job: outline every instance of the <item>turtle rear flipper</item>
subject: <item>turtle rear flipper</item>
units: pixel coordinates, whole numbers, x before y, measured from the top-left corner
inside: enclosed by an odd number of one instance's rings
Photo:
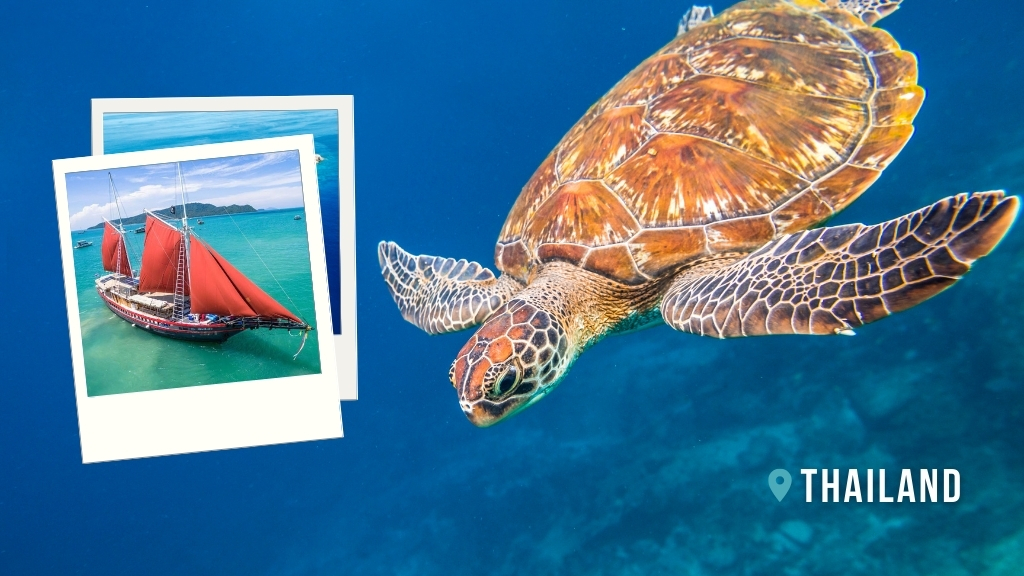
[[[827,0],[825,4],[835,5],[842,9],[854,14],[867,24],[872,25],[881,19],[887,16],[898,9],[902,0]]]
[[[405,319],[430,334],[447,333],[469,328],[483,322],[523,287],[518,281],[505,275],[498,278],[488,269],[475,262],[423,255],[415,256],[405,251],[393,242],[381,242],[377,248],[382,274],[395,301]]]
[[[681,35],[693,29],[714,17],[713,6],[703,6],[693,5],[683,16],[678,23],[677,35]]]
[[[664,321],[677,330],[719,338],[776,334],[852,334],[852,329],[914,306],[953,284],[969,270],[972,263],[992,250],[1009,229],[1019,210],[1019,199],[999,191],[949,197],[933,205],[894,220],[874,226],[852,225],[816,229],[779,238],[752,254],[704,276],[682,275],[667,290],[661,308]]]

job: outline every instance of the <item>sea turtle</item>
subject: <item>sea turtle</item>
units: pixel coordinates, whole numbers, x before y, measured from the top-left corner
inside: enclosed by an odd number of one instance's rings
[[[711,9],[694,6],[680,24],[680,34],[618,83],[567,133],[524,187],[502,228],[494,255],[501,277],[475,262],[409,254],[390,241],[378,245],[383,276],[404,318],[433,335],[482,325],[458,354],[448,373],[466,415],[476,426],[489,426],[532,404],[553,390],[580,354],[605,336],[664,322],[676,330],[720,338],[775,334],[853,334],[853,329],[919,303],[953,284],[998,243],[1017,216],[1019,199],[999,192],[961,194],[883,224],[815,228],[858,198],[908,141],[924,92],[917,84],[916,57],[871,24],[896,9],[900,0],[746,0],[712,18]]]

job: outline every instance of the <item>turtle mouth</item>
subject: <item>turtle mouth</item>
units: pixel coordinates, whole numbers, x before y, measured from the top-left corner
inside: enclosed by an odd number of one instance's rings
[[[502,401],[493,401],[486,398],[471,402],[463,400],[459,403],[468,420],[477,427],[484,428],[492,426],[513,416],[531,406],[549,393],[552,388],[548,387],[540,390],[527,398],[520,396],[513,396]]]
[[[480,428],[487,428],[505,419],[512,411],[508,410],[502,411],[498,405],[488,401],[482,400],[470,404],[463,402],[462,409],[468,420],[474,425]]]
[[[485,399],[470,403],[462,402],[462,409],[468,420],[477,427],[486,428],[505,420],[525,408],[530,403],[527,399],[518,401],[515,397],[499,402],[494,402]]]

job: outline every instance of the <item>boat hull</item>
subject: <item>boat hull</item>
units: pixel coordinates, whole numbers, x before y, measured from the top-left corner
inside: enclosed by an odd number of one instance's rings
[[[245,328],[238,326],[229,326],[225,324],[211,323],[203,324],[184,322],[177,322],[145,314],[133,309],[126,307],[110,297],[103,291],[98,289],[98,293],[110,310],[117,316],[133,325],[161,336],[180,340],[210,342],[222,342],[234,335],[242,332]]]

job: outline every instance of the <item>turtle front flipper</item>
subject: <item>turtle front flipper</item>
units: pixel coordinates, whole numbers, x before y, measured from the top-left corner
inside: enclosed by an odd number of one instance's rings
[[[781,237],[748,256],[705,275],[682,273],[667,290],[661,306],[664,321],[677,330],[719,338],[776,334],[852,334],[852,329],[911,307],[940,292],[964,275],[975,260],[988,254],[1008,231],[1018,212],[1019,198],[998,191],[951,197],[906,216],[873,227],[857,224],[817,229]]]
[[[377,248],[383,277],[404,319],[431,334],[452,332],[472,327],[484,321],[523,287],[518,281],[506,275],[496,278],[490,270],[475,262],[423,255],[415,256],[405,251],[393,242],[381,242]]]

